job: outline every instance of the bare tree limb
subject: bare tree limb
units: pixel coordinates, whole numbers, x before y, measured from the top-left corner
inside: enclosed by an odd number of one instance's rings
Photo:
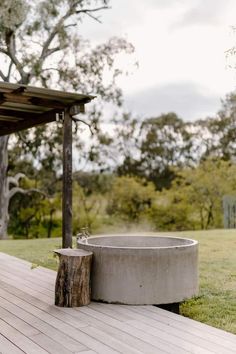
[[[12,68],[14,64],[13,64],[12,60],[9,65],[7,77],[6,75],[6,81],[9,82]]]
[[[61,50],[61,49],[59,46],[51,49],[48,49],[47,54],[47,56],[49,56],[54,53]]]
[[[78,24],[76,23],[72,23],[74,24],[69,24],[64,26],[64,28],[74,27]]]
[[[0,48],[0,53],[4,54],[8,56],[8,53],[6,49],[2,48]]]
[[[6,82],[7,78],[3,73],[1,69],[0,72],[0,76],[4,82],[5,80]]]
[[[66,20],[74,14],[85,13],[89,13],[99,11],[103,9],[108,9],[108,6],[104,6],[92,9],[83,9],[75,11],[77,5],[79,5],[79,2],[77,2],[72,5],[65,14],[66,15],[62,16],[52,30],[47,39],[43,45],[43,46],[40,58],[41,61],[45,59],[46,57],[50,55],[49,48],[50,45],[55,37],[58,33],[59,29],[62,27]],[[75,25],[74,24],[71,24],[64,26],[64,28],[71,26]]]
[[[111,8],[107,6],[103,6],[101,7],[90,9],[84,9],[78,10],[74,13],[78,14],[81,13],[86,13],[95,12],[105,9],[109,9]]]
[[[91,133],[91,135],[94,135],[94,133],[92,129],[90,124],[81,119],[74,117],[72,117],[72,120],[75,122],[80,122],[86,125],[86,127],[87,125]]]
[[[20,74],[22,83],[28,83],[28,74],[23,70],[23,66],[22,65],[18,59],[16,55],[16,49],[15,36],[14,32],[9,30],[10,31],[7,31],[5,38],[7,49],[7,51],[4,51],[4,54],[8,55],[11,60]]]
[[[9,200],[17,193],[26,194],[28,194],[34,192],[36,192],[42,194],[44,196],[46,196],[44,192],[43,192],[38,189],[34,189],[34,188],[26,190],[22,188],[18,187],[16,187],[12,188],[9,192],[8,196]]]
[[[98,17],[94,16],[91,14],[87,12],[86,11],[86,15],[87,15],[92,18],[96,21],[100,23],[102,23],[99,19]]]
[[[13,185],[17,186],[19,185],[19,181],[21,178],[25,178],[26,177],[25,174],[21,173],[17,173],[14,177],[12,176],[8,176],[7,179],[8,187],[11,184],[15,184]]]
[[[56,52],[62,49],[58,46],[54,48],[49,48],[52,43],[54,39],[58,34],[61,28],[68,28],[68,27],[76,25],[77,24],[69,24],[65,25],[66,20],[70,18],[71,16],[81,14],[79,13],[84,13],[88,15],[98,22],[100,22],[98,18],[95,16],[91,15],[92,12],[96,12],[104,9],[108,9],[110,7],[106,6],[103,6],[91,9],[84,9],[76,10],[76,8],[80,3],[80,1],[77,1],[72,4],[64,15],[58,21],[52,29],[48,36],[46,40],[42,45],[42,49],[41,54],[37,62],[37,64],[38,68],[42,69],[43,63],[47,57]],[[34,73],[34,69],[32,67],[31,73],[27,74],[27,80],[29,81],[31,77],[32,77]],[[11,58],[15,65],[17,66],[16,59],[14,56],[13,58]],[[44,80],[43,78],[42,82],[45,87],[47,86],[45,78]],[[21,76],[23,77],[26,75],[21,68]]]
[[[59,72],[60,72],[60,69],[59,69],[55,67],[47,67],[49,68],[44,68],[40,71],[44,72],[45,71],[49,71],[53,70]]]

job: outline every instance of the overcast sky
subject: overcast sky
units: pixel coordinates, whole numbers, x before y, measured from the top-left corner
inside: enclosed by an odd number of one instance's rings
[[[187,121],[214,115],[219,109],[221,104],[220,100],[228,93],[234,90],[236,86],[236,70],[229,69],[225,51],[231,47],[236,41],[236,33],[234,34],[231,27],[235,25],[236,1],[232,0],[111,0],[111,9],[101,13],[102,25],[88,21],[81,27],[82,35],[96,42],[101,42],[114,35],[123,36],[133,44],[136,50],[134,59],[138,59],[139,67],[128,77],[121,78],[119,82],[124,92],[126,108],[143,117],[157,116],[162,113],[173,111]],[[130,68],[130,60],[126,61],[127,68]]]

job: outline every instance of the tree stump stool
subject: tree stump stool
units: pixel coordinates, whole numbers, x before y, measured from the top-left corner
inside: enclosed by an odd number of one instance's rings
[[[93,253],[80,249],[71,249],[59,249],[54,251],[59,257],[59,266],[56,280],[55,289],[55,305],[62,307],[77,307],[87,305],[90,303],[91,296],[90,277],[92,258]]]

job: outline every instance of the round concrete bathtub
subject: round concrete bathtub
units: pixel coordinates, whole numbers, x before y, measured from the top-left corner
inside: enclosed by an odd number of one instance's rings
[[[111,235],[109,236],[97,236],[86,239],[78,240],[78,247],[93,252],[93,260],[91,286],[93,300],[114,303],[141,305],[148,304],[167,304],[180,302],[197,294],[198,288],[198,244],[195,240],[172,237],[146,236],[121,236]]]

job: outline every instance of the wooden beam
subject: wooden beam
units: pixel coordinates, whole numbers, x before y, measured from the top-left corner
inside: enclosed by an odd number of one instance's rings
[[[62,210],[62,238],[63,236],[62,245],[63,248],[72,248],[72,121],[68,108],[64,112],[63,140],[63,187]]]
[[[51,110],[51,111],[41,114],[32,114],[31,118],[23,120],[18,122],[7,124],[7,122],[4,122],[5,126],[0,128],[0,136],[8,135],[23,130],[34,127],[39,125],[44,124],[51,122],[56,121],[56,113],[60,113],[62,111],[56,110]]]
[[[10,92],[13,94],[21,94],[26,91],[26,88],[28,87],[24,86],[20,86],[19,88],[15,89],[12,91]]]
[[[23,120],[22,118],[15,117],[5,116],[0,114],[0,121],[5,123],[5,125],[7,124],[8,126],[8,124],[17,122]]]
[[[79,104],[81,105],[74,105],[70,107],[70,115],[72,116],[76,115],[80,113],[85,113],[85,108],[84,104]]]
[[[53,100],[30,96],[22,95],[10,93],[1,93],[0,96],[0,104],[2,104],[8,102],[20,104],[31,105],[39,106],[57,109],[64,109],[66,105],[62,102],[52,99]]]
[[[6,103],[7,102],[19,104],[32,105],[51,108],[58,109],[64,109],[69,106],[74,105],[83,105],[86,103],[90,102],[90,98],[84,98],[78,101],[75,100],[74,102],[69,101],[65,100],[60,101],[55,98],[49,99],[51,98],[43,98],[35,96],[27,96],[27,94],[23,92],[21,92],[17,90],[17,92],[9,93],[0,93],[0,104]]]
[[[8,117],[12,118],[16,118],[20,120],[23,119],[28,119],[32,118],[32,113],[21,111],[16,110],[12,109],[4,109],[4,107],[3,105],[1,109],[0,107],[0,115],[6,117],[6,121],[8,118]]]
[[[35,97],[31,97],[30,99],[30,103],[34,105],[46,107],[62,109],[65,109],[66,104],[65,104],[62,102],[55,100],[46,99],[42,98]]]

